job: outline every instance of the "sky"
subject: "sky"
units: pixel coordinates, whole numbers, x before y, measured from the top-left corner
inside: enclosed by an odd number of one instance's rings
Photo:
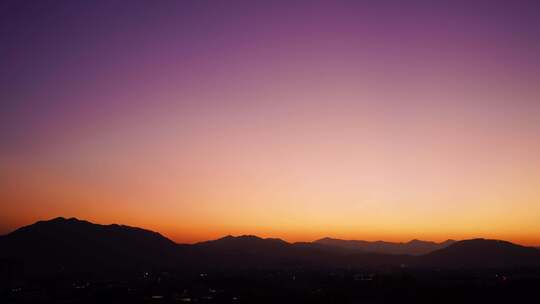
[[[523,244],[540,245],[540,23],[538,1],[133,1],[5,1],[0,2],[0,235],[44,218],[75,217],[102,224],[119,223],[156,230],[176,241],[190,243],[228,235],[251,234],[294,241],[308,241],[328,236],[349,239],[407,241],[415,238],[438,241],[479,237],[504,239]]]

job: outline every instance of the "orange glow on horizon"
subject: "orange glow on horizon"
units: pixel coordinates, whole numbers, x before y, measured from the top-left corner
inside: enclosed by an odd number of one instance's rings
[[[5,20],[12,25],[0,42],[4,47],[0,126],[0,235],[38,220],[72,216],[102,224],[117,223],[153,229],[179,242],[193,242],[233,235],[251,234],[294,241],[309,241],[324,237],[391,241],[464,239],[479,237],[509,240],[520,244],[540,245],[540,53],[538,18],[524,4],[482,5],[467,11],[462,4],[396,6],[377,2],[349,1],[337,5],[330,1],[294,5],[248,1],[232,5],[191,4],[177,1],[160,5],[137,5],[105,10],[100,5],[80,11],[74,3],[54,14],[42,9],[21,8],[22,20]],[[65,29],[77,29],[67,36]]]

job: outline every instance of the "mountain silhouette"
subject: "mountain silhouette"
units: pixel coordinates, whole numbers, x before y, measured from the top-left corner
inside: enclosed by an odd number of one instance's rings
[[[1,257],[13,258],[24,261],[26,268],[30,268],[35,271],[60,271],[65,268],[74,269],[116,269],[129,268],[146,265],[153,265],[170,259],[177,244],[157,233],[139,228],[120,225],[100,225],[72,218],[59,217],[48,221],[40,221],[34,224],[20,228],[0,239]]]
[[[437,243],[428,241],[415,240],[405,243],[396,243],[381,241],[372,242],[360,240],[344,240],[329,238],[325,238],[315,241],[315,243],[342,248],[357,252],[364,252],[388,254],[422,255],[440,249],[444,248],[454,243],[454,240],[448,240],[441,243]]]
[[[292,244],[280,239],[272,238],[262,238],[251,235],[244,235],[242,236],[227,236],[219,239],[197,243],[182,248],[179,255],[183,261],[188,261],[187,266],[202,265],[206,268],[231,269],[244,269],[248,268],[252,269],[283,268],[293,268],[301,265],[307,267],[326,267],[339,262],[339,254],[332,250],[326,250],[326,247],[322,248],[316,244],[308,243],[310,245]]]
[[[467,240],[459,241],[445,248],[430,253],[422,257],[421,262],[422,266],[439,267],[445,267],[482,268],[491,267],[496,268],[507,267],[530,266],[540,266],[540,250],[532,247],[527,247],[500,240],[482,239]]]
[[[287,247],[290,244],[280,239],[272,238],[265,238],[265,239],[252,235],[244,235],[236,237],[229,235],[228,236],[215,240],[200,242],[193,245],[195,247],[209,249],[215,248],[221,250],[238,250],[249,249],[250,251],[257,252],[276,249]]]
[[[253,235],[229,236],[214,240],[191,244],[177,244],[156,232],[138,228],[120,225],[100,225],[77,219],[56,218],[48,221],[40,221],[32,225],[26,226],[0,238],[0,260],[13,261],[22,264],[26,272],[40,272],[55,273],[61,271],[115,271],[148,269],[153,267],[162,268],[173,268],[198,271],[206,269],[261,269],[310,268],[314,269],[360,267],[401,267],[405,265],[413,267],[452,268],[475,268],[531,266],[540,267],[540,250],[510,243],[505,241],[478,239],[437,243],[414,240],[407,243],[348,241],[327,238],[312,242],[289,243],[280,239],[270,238],[261,238]],[[430,251],[427,255],[420,253]]]

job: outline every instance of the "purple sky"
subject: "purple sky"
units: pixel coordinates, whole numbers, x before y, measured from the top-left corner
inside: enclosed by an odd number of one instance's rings
[[[2,1],[0,5],[0,146],[1,178],[6,186],[1,188],[0,233],[37,219],[61,215],[73,215],[101,222],[118,222],[149,226],[184,242],[236,232],[276,235],[292,239],[316,238],[327,231],[337,236],[392,239],[488,236],[540,243],[540,187],[540,22],[538,1]],[[365,224],[357,224],[358,217],[370,218]],[[395,228],[406,220],[405,228]]]

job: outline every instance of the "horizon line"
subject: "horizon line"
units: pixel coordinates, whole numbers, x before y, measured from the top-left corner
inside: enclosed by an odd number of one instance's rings
[[[407,244],[415,241],[428,242],[439,244],[450,241],[457,242],[461,241],[481,239],[486,240],[493,240],[504,241],[527,247],[540,248],[540,245],[525,244],[500,238],[480,237],[479,236],[460,239],[448,238],[442,241],[437,241],[415,238],[405,241],[387,241],[383,239],[372,240],[366,239],[360,239],[340,238],[327,236],[320,237],[310,241],[292,241],[279,237],[272,237],[260,236],[256,234],[247,233],[237,234],[226,234],[220,237],[200,240],[192,242],[179,242],[157,230],[153,230],[139,226],[135,226],[117,223],[102,224],[73,216],[71,217],[57,216],[49,219],[38,220],[32,223],[20,226],[0,236],[6,236],[22,228],[34,225],[40,222],[48,222],[56,220],[63,220],[65,221],[74,220],[78,222],[86,222],[94,225],[107,226],[120,226],[140,229],[156,233],[165,238],[178,245],[191,245],[210,241],[214,241],[230,237],[238,238],[245,237],[254,237],[265,240],[279,240],[288,244],[303,243],[313,243],[325,239],[329,239],[343,241],[360,241],[372,243],[381,242],[393,244]]]

